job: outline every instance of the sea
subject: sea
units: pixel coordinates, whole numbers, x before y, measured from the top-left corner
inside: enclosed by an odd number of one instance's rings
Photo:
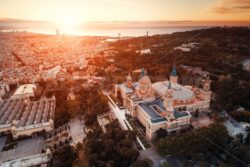
[[[31,28],[24,28],[4,29],[0,30],[0,32],[27,32],[43,34],[47,34],[51,35],[59,33],[60,34],[65,35],[86,36],[97,36],[118,37],[123,37],[121,36],[128,37],[135,37],[148,35],[150,36],[154,35],[167,34],[171,34],[177,32],[182,32],[196,30],[200,29],[209,28],[210,27],[200,27],[194,26],[196,27],[170,27],[152,28],[148,27],[136,28],[114,28],[110,29],[110,28],[106,29],[108,28],[99,29],[101,28],[95,29],[58,29],[51,29]]]
[[[90,22],[82,23],[76,26],[72,26],[68,25],[61,26],[55,22],[41,21],[33,21],[17,20],[9,19],[1,20],[0,18],[0,31],[2,32],[23,31],[35,33],[48,34],[61,34],[83,36],[98,36],[121,37],[133,37],[149,35],[149,36],[153,35],[162,34],[171,34],[177,32],[182,32],[196,30],[201,29],[218,26],[250,26],[250,22],[204,22],[182,21],[148,21],[144,22],[136,21],[128,22],[124,21],[110,22]]]
[[[0,20],[0,32],[29,32],[43,34],[51,34],[49,35],[58,34],[68,35],[87,36],[97,36],[120,37],[135,37],[149,35],[149,36],[153,35],[162,34],[171,34],[177,32],[182,32],[194,30],[208,28],[212,26],[206,26],[204,25],[200,26],[194,25],[196,26],[188,25],[174,25],[154,23],[153,24],[149,23],[126,23],[122,22],[114,23],[95,23],[87,24],[76,27],[60,27],[50,23],[38,22],[18,22],[12,21],[2,22]]]

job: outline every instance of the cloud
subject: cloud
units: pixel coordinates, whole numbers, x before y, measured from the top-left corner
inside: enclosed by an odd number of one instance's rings
[[[220,4],[213,8],[213,10],[215,13],[222,14],[239,13],[243,13],[250,12],[250,0],[222,0]]]

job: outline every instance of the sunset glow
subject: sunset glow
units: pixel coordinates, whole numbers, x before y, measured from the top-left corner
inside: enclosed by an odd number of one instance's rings
[[[65,17],[67,18],[57,21],[57,22],[59,26],[59,28],[64,29],[74,29],[78,28],[81,22],[82,21],[75,19],[77,18]]]
[[[21,0],[23,1],[15,0],[1,0],[0,13],[0,17],[5,18],[12,18],[32,20],[51,20],[60,22],[64,25],[76,25],[76,23],[88,21],[163,21],[161,20],[176,21],[190,20],[197,21],[219,20],[226,21],[248,21],[250,13],[250,1],[248,0],[193,0],[135,0],[70,0],[72,1],[67,0],[63,1],[59,0]]]
[[[0,167],[7,167],[146,167],[250,167],[250,22],[250,0],[0,0]]]

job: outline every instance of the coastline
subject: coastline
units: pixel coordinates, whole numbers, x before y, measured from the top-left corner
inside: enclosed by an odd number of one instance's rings
[[[131,28],[117,28],[89,29],[83,29],[85,28],[79,29],[72,29],[60,30],[60,34],[63,35],[86,36],[95,36],[116,37],[134,37],[145,36],[148,34],[149,36],[156,35],[171,34],[177,32],[183,32],[187,31],[198,30],[212,27],[210,26],[183,26],[179,27],[165,27],[153,28],[149,27]],[[7,29],[4,29],[0,30],[0,32],[25,32],[50,35],[55,35],[57,29],[49,28],[45,29],[41,28],[24,28],[26,29],[20,28],[11,28]]]

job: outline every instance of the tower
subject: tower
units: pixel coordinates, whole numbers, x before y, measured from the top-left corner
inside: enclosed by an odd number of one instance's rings
[[[145,69],[143,68],[141,69],[140,80],[143,76],[147,75],[147,73]]]
[[[203,85],[202,94],[203,99],[208,100],[210,100],[211,96],[211,90],[210,89],[211,81],[208,75],[207,75]]]
[[[209,75],[207,75],[203,86],[203,90],[206,91],[210,91],[211,80],[210,79]]]
[[[129,74],[126,79],[126,84],[128,88],[132,88],[132,78],[130,74]]]
[[[163,104],[166,110],[166,116],[170,118],[174,118],[174,113],[173,102],[174,100],[173,95],[173,91],[171,87],[171,82],[169,82],[168,88],[164,96]]]
[[[178,83],[178,79],[177,72],[174,64],[172,71],[170,75],[170,82],[175,84]]]

